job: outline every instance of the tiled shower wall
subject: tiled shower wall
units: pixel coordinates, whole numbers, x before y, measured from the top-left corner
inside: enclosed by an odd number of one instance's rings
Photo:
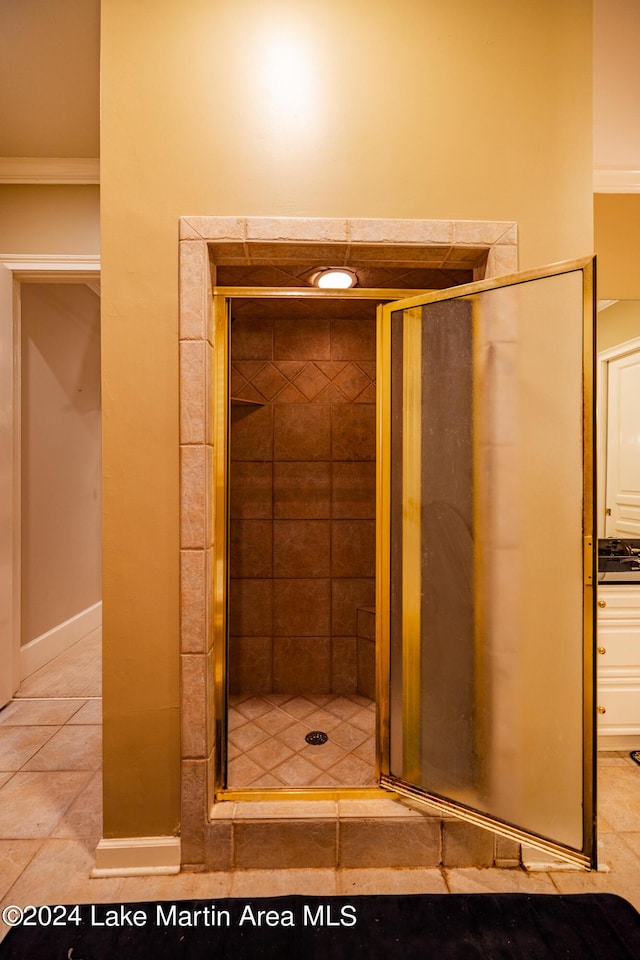
[[[303,316],[238,317],[231,326],[232,398],[255,403],[232,403],[230,483],[230,691],[237,693],[357,693],[357,610],[375,603],[375,309],[371,314],[347,319]]]

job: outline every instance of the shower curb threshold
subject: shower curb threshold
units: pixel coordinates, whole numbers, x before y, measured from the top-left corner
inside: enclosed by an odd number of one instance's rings
[[[412,809],[397,799],[359,799],[272,801],[220,801],[213,806],[205,831],[205,871],[302,868],[307,867],[352,868],[498,867],[506,870],[521,867],[520,844],[497,836],[491,831],[437,812],[424,812]]]

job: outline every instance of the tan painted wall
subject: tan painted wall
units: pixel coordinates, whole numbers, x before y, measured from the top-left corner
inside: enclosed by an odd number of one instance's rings
[[[640,337],[640,300],[621,300],[598,313],[597,326],[598,351],[604,351],[627,341]]]
[[[99,153],[99,38],[100,0],[21,0],[2,4],[2,33],[0,37],[0,111],[2,118],[0,129],[0,157],[97,157]]]
[[[92,185],[8,185],[0,185],[0,252],[7,254],[65,254],[98,255],[100,248],[99,203],[99,187]]]
[[[168,834],[178,828],[178,596],[177,219],[181,214],[518,220],[522,267],[528,267],[592,252],[591,149],[591,5],[589,0],[459,1],[447,5],[430,0],[314,0],[302,4],[293,0],[157,1],[152,10],[141,0],[102,0],[102,155],[104,451],[105,836]]]
[[[22,403],[21,412],[22,452],[21,641],[25,644],[98,602],[101,596],[101,553],[100,300],[85,284],[26,284],[21,289],[22,317]]]
[[[596,194],[594,198],[594,221],[595,249],[598,256],[598,298],[603,299],[640,299],[640,194]]]

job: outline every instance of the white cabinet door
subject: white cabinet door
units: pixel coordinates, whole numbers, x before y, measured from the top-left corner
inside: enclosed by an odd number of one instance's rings
[[[597,658],[598,672],[598,745],[601,750],[623,750],[640,749],[640,585],[601,585],[598,591]]]
[[[640,350],[608,363],[607,447],[606,505],[607,509],[606,536],[640,538]]]

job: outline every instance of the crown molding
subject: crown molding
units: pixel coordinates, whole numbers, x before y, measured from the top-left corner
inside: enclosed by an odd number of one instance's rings
[[[0,157],[0,184],[96,184],[100,182],[100,158],[55,158],[21,157]]]
[[[602,168],[594,169],[593,186],[594,193],[640,193],[640,170],[636,169]]]

